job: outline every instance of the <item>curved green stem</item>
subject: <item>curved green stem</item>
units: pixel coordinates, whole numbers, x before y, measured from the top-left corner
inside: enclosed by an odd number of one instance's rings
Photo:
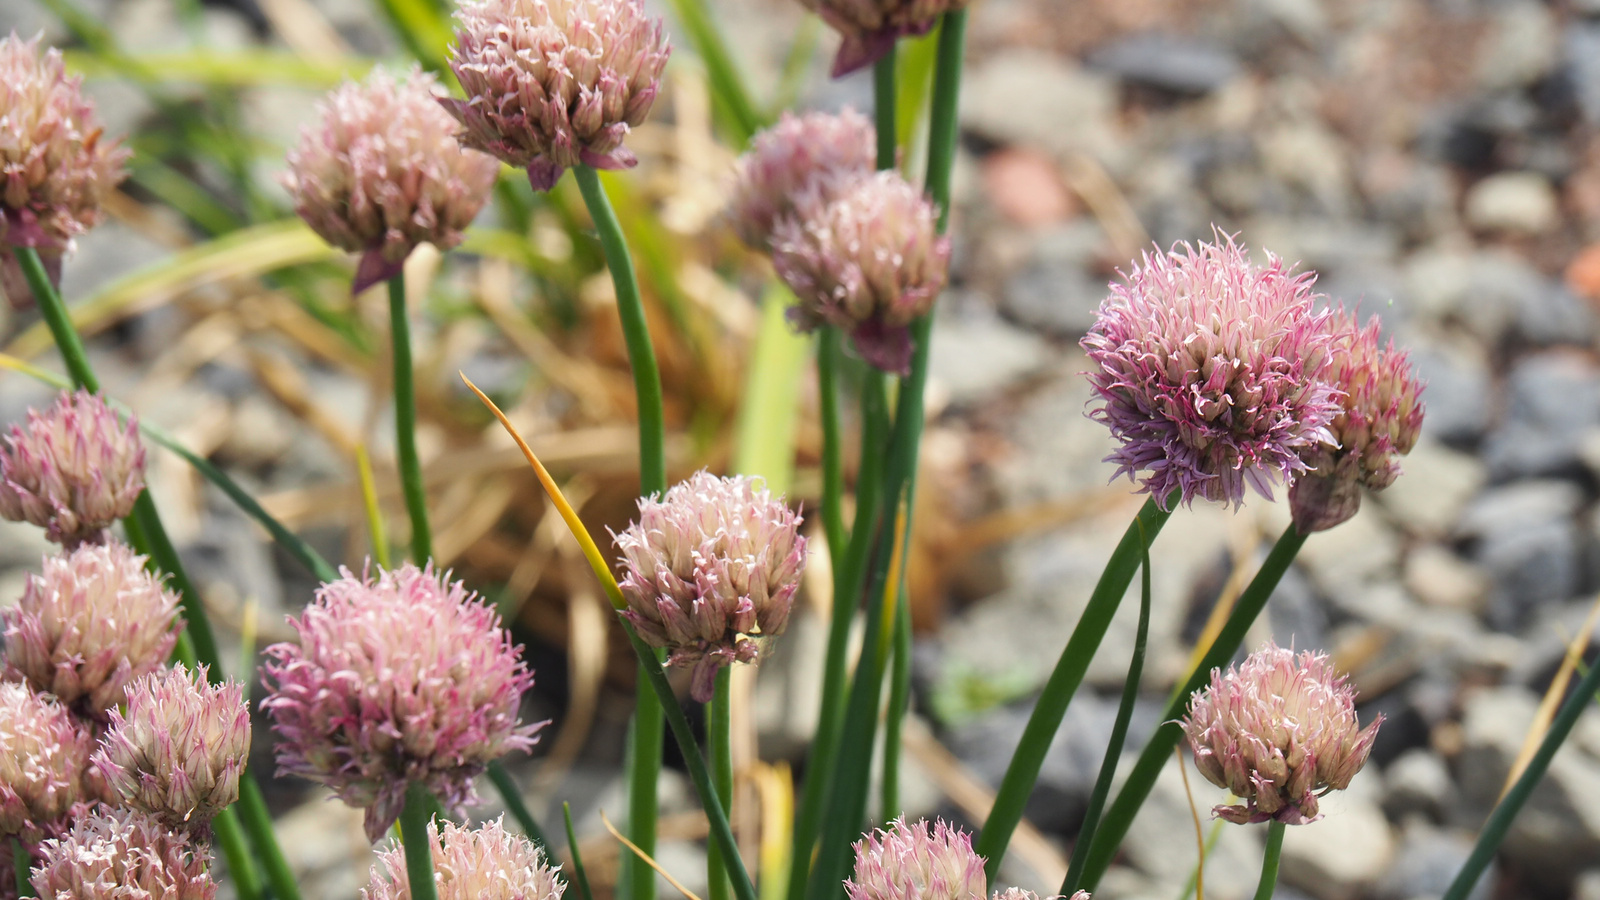
[[[1281,822],[1274,820],[1269,825],[1262,870],[1254,900],[1271,900],[1276,887],[1283,840],[1286,826]]]
[[[842,504],[843,490],[842,457],[839,411],[838,372],[841,337],[838,329],[825,325],[820,332],[816,346],[819,400],[823,444],[822,449],[822,481],[821,513],[830,560],[841,561],[846,551],[846,534],[843,522]]]
[[[890,691],[885,720],[880,808],[880,819],[886,822],[899,814],[899,781],[903,722],[909,706],[912,641],[911,621],[907,595],[903,580],[894,588],[898,593],[895,614],[893,641],[893,653],[890,669]]]
[[[1140,807],[1151,791],[1162,766],[1168,761],[1184,730],[1178,720],[1187,710],[1190,696],[1208,681],[1212,669],[1225,665],[1239,649],[1247,633],[1306,539],[1291,524],[1278,539],[1261,568],[1240,596],[1233,611],[1201,660],[1164,712],[1163,721],[1142,752],[1096,833],[1086,861],[1080,887],[1093,892],[1107,869]]]
[[[547,838],[524,801],[520,791],[512,777],[498,759],[488,764],[487,774],[505,803],[507,808],[528,838],[545,850],[546,854],[550,855],[550,845]]]
[[[259,785],[253,774],[247,770],[240,783],[240,796],[237,805],[242,823],[249,835],[264,869],[267,883],[271,888],[275,900],[300,900],[300,892],[293,873],[274,835],[271,814],[267,807]]]
[[[710,771],[725,815],[730,815],[733,787],[733,770],[731,752],[731,667],[724,666],[715,674],[714,697],[708,706],[707,727],[707,742]],[[707,858],[708,872],[708,895],[711,900],[730,900],[731,890],[727,875],[727,867],[720,848],[714,841],[708,848]]]
[[[580,900],[593,900],[593,896],[573,824],[569,803],[563,800],[562,809],[566,836],[569,844],[569,853],[572,860],[573,874],[572,880],[576,885]]]
[[[432,543],[426,496],[416,444],[416,406],[413,365],[404,273],[398,273],[388,280],[395,408],[397,462],[405,501],[411,524],[411,541],[413,562],[424,567],[432,559]]]
[[[413,781],[407,785],[405,803],[400,816],[401,835],[411,900],[437,900],[437,891],[434,876],[432,844],[428,826],[433,806],[430,793],[422,783]]]
[[[897,161],[897,146],[896,109],[897,105],[896,82],[896,65],[897,53],[895,47],[891,46],[890,50],[874,63],[873,73],[874,83],[874,113],[876,136],[876,168],[880,170],[894,169]]]
[[[231,807],[220,811],[212,822],[212,831],[228,867],[228,871],[238,897],[242,900],[259,900],[261,893],[260,878],[248,849],[239,821]]]

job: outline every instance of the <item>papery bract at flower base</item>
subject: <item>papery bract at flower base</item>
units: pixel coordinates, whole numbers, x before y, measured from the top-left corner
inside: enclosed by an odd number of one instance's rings
[[[421,782],[449,811],[458,812],[475,799],[472,781],[490,762],[511,751],[529,749],[541,724],[518,725],[518,701],[533,679],[493,607],[446,576],[408,564],[394,570],[379,570],[376,579],[344,571],[341,579],[321,586],[300,617],[289,619],[300,641],[269,646],[262,674],[271,694],[261,705],[273,719],[280,773],[298,775],[323,783],[348,804],[366,810],[367,835],[375,843],[400,814],[408,782]]]
[[[145,567],[146,558],[115,541],[104,545],[84,545],[64,555],[46,558],[40,575],[30,575],[21,601],[5,613],[5,677],[24,680],[36,690],[49,692],[83,716],[104,721],[107,710],[121,702],[128,683],[163,666],[173,651],[182,622],[177,613],[179,597]]]
[[[670,50],[659,20],[647,16],[642,0],[464,0],[457,13],[458,25],[449,63],[469,99],[440,101],[463,126],[459,138],[464,145],[492,154],[514,167],[525,169],[535,190],[551,190],[566,169],[583,164],[602,170],[635,166],[637,158],[622,145],[631,128],[642,124],[653,103]]]
[[[81,96],[81,77],[68,78],[60,51],[52,48],[40,53],[41,36],[23,42],[14,31],[0,43],[0,171],[0,289],[19,307],[32,294],[9,247],[28,247],[38,250],[54,282],[59,282],[60,257],[71,249],[73,238],[102,221],[101,204],[126,174],[123,166],[130,152],[103,138],[91,104]]]
[[[1403,351],[1396,351],[1392,341],[1380,345],[1381,321],[1376,315],[1360,328],[1349,314],[1339,309],[1330,325],[1334,338],[1332,363],[1326,379],[1341,392],[1341,409],[1329,426],[1338,446],[1316,445],[1303,457],[1310,470],[1298,476],[1289,494],[1292,519],[1302,534],[1329,529],[1347,520],[1358,511],[1362,488],[1376,492],[1392,484],[1401,471],[1399,459],[1415,446],[1423,422],[1422,386]]]
[[[785,630],[806,558],[806,539],[797,533],[801,518],[752,479],[742,476],[719,478],[703,471],[669,489],[663,499],[642,498],[638,521],[613,538],[623,557],[619,585],[628,605],[622,613],[649,645],[669,650],[668,665],[693,666],[691,693],[697,701],[708,702],[712,697],[716,670],[731,663],[757,660],[760,640],[777,636]]]
[[[984,900],[988,897],[984,861],[973,849],[969,834],[939,819],[931,827],[925,819],[909,824],[898,818],[886,828],[865,834],[854,846],[855,860],[852,878],[845,881],[845,888],[850,900]]]
[[[208,684],[204,665],[193,674],[181,665],[139,679],[128,688],[126,712],[111,711],[111,726],[94,758],[113,798],[126,805],[156,817],[170,827],[203,829],[218,812],[238,799],[240,778],[249,756],[251,726],[242,686],[234,681],[216,685]]]
[[[207,870],[209,851],[188,833],[171,831],[154,818],[133,809],[103,808],[78,820],[65,836],[44,843],[30,880],[40,900],[214,900],[218,888]]]
[[[144,486],[145,452],[132,416],[123,424],[101,398],[85,391],[63,392],[45,412],[29,409],[26,427],[13,426],[0,447],[0,517],[44,527],[50,539],[70,547],[83,542],[103,542],[106,528],[130,513]]]
[[[1122,446],[1106,459],[1143,486],[1164,510],[1175,490],[1186,505],[1199,498],[1239,505],[1248,486],[1270,499],[1273,485],[1307,469],[1301,456],[1335,440],[1328,427],[1339,410],[1339,394],[1325,381],[1334,341],[1327,326],[1330,313],[1313,310],[1312,273],[1293,274],[1272,254],[1264,268],[1250,262],[1244,249],[1228,238],[1217,244],[1180,245],[1168,253],[1146,254],[1100,306],[1097,322],[1081,342],[1092,364],[1088,374],[1100,404],[1091,417],[1105,423]]]
[[[889,52],[898,38],[926,35],[942,15],[965,7],[968,0],[801,0],[802,4],[815,12],[841,35],[842,41],[830,74],[837,78],[873,64]]]
[[[17,836],[30,847],[45,837],[60,833],[78,804],[87,800],[84,779],[92,743],[74,721],[70,713],[48,696],[36,694],[23,684],[0,681],[0,843]]]
[[[471,829],[445,821],[442,835],[436,822],[428,825],[438,900],[560,900],[566,887],[537,845],[523,836],[506,832],[501,818]],[[362,890],[362,900],[410,900],[411,894],[403,848],[397,847],[380,853],[382,871],[375,865],[368,886]]]
[[[446,251],[461,243],[463,232],[485,204],[500,167],[494,157],[462,147],[455,138],[456,120],[439,105],[440,88],[435,77],[414,67],[400,79],[377,68],[361,83],[345,82],[318,105],[318,121],[302,130],[299,143],[290,153],[284,183],[294,200],[296,211],[313,230],[334,246],[363,254],[353,287],[356,294],[399,273],[407,256],[422,242]]]
[[[855,176],[869,175],[875,167],[875,128],[866,117],[848,107],[839,113],[811,112],[798,116],[785,112],[777,124],[754,135],[749,150],[739,158],[727,217],[742,240],[753,249],[768,250],[775,225],[794,211],[795,196],[814,181],[826,178],[829,185],[848,185]]]
[[[847,173],[811,180],[795,199],[793,215],[781,219],[772,232],[773,265],[799,301],[789,315],[799,328],[808,331],[826,323],[849,333],[853,346],[869,364],[892,374],[908,375],[913,351],[910,324],[929,310],[947,281],[951,242],[937,231],[938,212],[932,202],[896,172],[884,171],[864,176]]]
[[[1243,804],[1215,807],[1215,815],[1240,823],[1274,820],[1288,824],[1304,824],[1319,819],[1318,797],[1329,790],[1345,788],[1366,762],[1383,716],[1379,714],[1367,728],[1360,729],[1354,707],[1355,691],[1334,669],[1326,654],[1305,652],[1296,657],[1292,651],[1269,643],[1250,655],[1237,669],[1213,670],[1210,686],[1195,697],[1183,724],[1199,770],[1209,781],[1234,793]]]

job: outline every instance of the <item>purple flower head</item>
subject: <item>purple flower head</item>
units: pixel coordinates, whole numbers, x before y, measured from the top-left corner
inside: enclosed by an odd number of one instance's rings
[[[1319,444],[1309,449],[1304,458],[1310,470],[1301,474],[1290,489],[1289,500],[1295,526],[1304,534],[1331,528],[1351,518],[1359,508],[1362,487],[1376,492],[1390,485],[1401,472],[1399,457],[1409,453],[1417,441],[1425,411],[1420,399],[1423,386],[1416,376],[1404,351],[1397,351],[1391,341],[1380,346],[1381,321],[1376,315],[1360,328],[1352,316],[1340,309],[1330,323],[1335,339],[1327,380],[1342,393],[1341,405],[1329,428],[1338,446]]]
[[[565,886],[538,846],[523,836],[507,832],[499,818],[472,829],[445,821],[441,835],[438,824],[428,825],[438,900],[561,900]],[[379,854],[384,871],[374,867],[368,886],[362,890],[362,900],[410,900],[411,894],[403,849],[396,846]]]
[[[239,683],[231,682],[215,685],[207,683],[204,665],[194,674],[180,665],[139,679],[128,688],[126,712],[111,711],[111,725],[92,761],[104,777],[110,793],[119,803],[152,815],[173,829],[204,829],[216,813],[238,799],[240,777],[249,753],[251,729],[248,708]]]
[[[1174,490],[1187,505],[1196,498],[1241,504],[1247,484],[1270,500],[1273,481],[1289,479],[1308,468],[1301,455],[1335,440],[1328,427],[1340,409],[1338,391],[1325,380],[1334,341],[1327,327],[1330,313],[1313,311],[1312,272],[1295,275],[1271,253],[1265,268],[1251,264],[1244,249],[1224,235],[1218,243],[1179,244],[1169,253],[1146,254],[1101,304],[1097,322],[1081,342],[1093,366],[1088,374],[1101,405],[1090,414],[1109,427],[1122,445],[1106,459],[1143,486],[1165,510]]]
[[[132,416],[123,424],[100,397],[85,391],[63,392],[55,404],[42,413],[30,408],[26,427],[13,426],[0,447],[0,517],[46,528],[49,539],[71,547],[82,542],[104,542],[106,528],[129,513],[144,487],[145,452]]]
[[[837,114],[813,112],[798,116],[785,112],[777,124],[754,135],[749,150],[737,161],[736,176],[728,217],[742,241],[754,249],[769,250],[775,225],[793,212],[796,194],[813,182],[823,178],[836,185],[839,175],[869,176],[875,165],[875,128],[867,118],[849,107]]]
[[[289,618],[300,641],[269,646],[263,674],[271,695],[261,704],[273,718],[280,774],[298,775],[325,784],[349,805],[365,809],[367,834],[374,843],[399,816],[408,782],[420,782],[453,813],[477,799],[471,782],[488,763],[513,750],[526,750],[543,724],[518,725],[518,702],[533,680],[492,605],[432,569],[407,564],[395,570],[379,569],[376,579],[343,571],[343,578],[323,585],[299,618]]]
[[[102,202],[126,175],[124,164],[130,152],[103,136],[90,103],[81,96],[81,78],[68,78],[60,51],[52,48],[40,53],[41,36],[23,42],[14,31],[0,42],[0,167],[0,288],[19,306],[31,294],[9,247],[30,247],[39,251],[54,281],[59,281],[60,261],[75,236],[100,223]]]
[[[622,555],[620,587],[628,605],[622,613],[649,645],[669,650],[668,665],[692,666],[692,696],[701,703],[711,700],[717,669],[731,663],[756,661],[761,640],[775,637],[785,630],[806,559],[806,539],[797,533],[801,518],[755,480],[744,476],[719,478],[702,471],[669,489],[663,499],[642,498],[638,521],[613,538]]]
[[[853,345],[865,360],[883,371],[908,375],[913,350],[909,324],[928,312],[946,282],[951,250],[950,239],[937,233],[938,210],[925,195],[893,170],[866,174],[843,172],[809,181],[795,198],[793,215],[779,220],[772,233],[773,265],[799,301],[789,314],[798,327],[807,332],[825,323],[849,332]]]
[[[132,809],[102,807],[97,811],[78,820],[63,838],[45,841],[30,880],[40,900],[214,900],[218,888],[208,872],[209,850],[188,833],[171,831],[157,819]]]
[[[1383,716],[1379,715],[1366,729],[1360,729],[1354,708],[1355,690],[1335,671],[1326,654],[1306,652],[1299,655],[1269,642],[1225,674],[1214,668],[1209,688],[1197,694],[1183,723],[1200,772],[1215,785],[1228,789],[1245,802],[1241,805],[1215,807],[1214,814],[1235,823],[1274,821],[1303,825],[1319,818],[1318,798],[1329,790],[1345,788],[1365,763]]]
[[[61,833],[87,795],[85,780],[91,746],[89,737],[79,729],[69,712],[48,696],[37,694],[21,683],[0,681],[0,844],[18,836],[30,848],[43,838]]]
[[[119,542],[102,545],[86,544],[64,555],[46,558],[40,575],[30,575],[21,601],[5,613],[5,678],[25,681],[36,690],[51,693],[86,718],[104,721],[108,710],[120,703],[130,682],[161,667],[171,655],[182,620],[177,616],[178,596],[144,566],[146,559]]]
[[[356,294],[399,273],[410,251],[425,241],[445,251],[459,244],[467,227],[483,207],[500,169],[496,159],[463,147],[456,140],[457,121],[439,105],[441,96],[436,78],[415,66],[401,78],[377,68],[362,83],[345,82],[317,106],[318,121],[302,130],[298,146],[289,152],[284,183],[294,200],[297,212],[315,232],[336,247],[363,254],[353,287]]]
[[[926,35],[942,14],[963,8],[968,0],[801,0],[802,4],[815,12],[841,35],[842,41],[830,74],[837,78],[875,63],[891,49],[898,38]]]
[[[939,819],[931,827],[925,819],[909,825],[902,819],[897,819],[886,828],[866,834],[854,845],[855,857],[853,875],[844,885],[850,900],[985,900],[988,896],[983,857],[974,852],[969,834]]]
[[[659,20],[648,17],[642,0],[464,0],[458,11],[458,28],[449,63],[469,99],[440,101],[463,126],[460,139],[467,146],[490,153],[514,167],[526,169],[534,190],[551,190],[565,170],[583,163],[598,169],[623,169],[637,164],[636,157],[622,145],[631,128],[641,124],[651,109],[670,50]]]

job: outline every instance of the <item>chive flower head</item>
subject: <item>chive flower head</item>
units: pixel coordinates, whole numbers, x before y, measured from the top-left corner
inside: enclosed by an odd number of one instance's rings
[[[208,872],[209,850],[189,832],[169,830],[159,819],[133,809],[104,807],[79,819],[63,837],[45,842],[36,861],[31,881],[40,900],[214,900],[218,888]]]
[[[837,78],[875,63],[892,49],[897,38],[927,35],[942,14],[961,9],[968,0],[801,0],[804,6],[818,14],[826,23],[840,33],[842,40],[830,74]]]
[[[774,228],[780,220],[793,213],[795,197],[804,187],[821,178],[836,185],[840,174],[868,176],[875,167],[875,129],[870,120],[850,107],[838,113],[810,112],[798,116],[785,111],[777,124],[754,135],[749,150],[738,159],[728,218],[741,240],[754,249],[769,250]]]
[[[123,423],[101,398],[86,391],[63,392],[52,406],[43,412],[29,409],[26,426],[14,425],[0,444],[0,517],[44,527],[50,539],[70,547],[85,542],[103,542],[107,527],[130,513],[144,486],[145,451],[133,417]]]
[[[970,834],[941,820],[931,825],[924,819],[908,825],[902,817],[886,827],[866,834],[854,845],[855,857],[853,875],[844,885],[850,900],[984,900],[988,897],[983,858],[973,850]]]
[[[566,887],[537,845],[526,837],[506,831],[500,818],[473,829],[445,821],[441,830],[435,821],[428,826],[438,900],[560,900]],[[396,847],[380,853],[383,871],[374,866],[369,884],[362,892],[362,900],[410,900],[411,894],[403,849]]]
[[[60,832],[86,796],[84,776],[89,762],[90,740],[77,726],[69,712],[49,696],[35,693],[22,683],[0,681],[0,843],[16,836],[30,847],[43,838]]]

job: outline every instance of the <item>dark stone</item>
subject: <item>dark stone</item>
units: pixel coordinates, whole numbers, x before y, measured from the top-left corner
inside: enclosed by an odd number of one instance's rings
[[[1184,95],[1196,96],[1211,92],[1237,76],[1241,70],[1238,60],[1224,48],[1187,37],[1153,32],[1145,32],[1124,37],[1100,48],[1089,56],[1089,65],[1115,75],[1126,82]]]
[[[1591,363],[1574,355],[1544,354],[1522,359],[1513,368],[1507,381],[1505,418],[1487,440],[1483,455],[1492,479],[1500,480],[1581,473],[1580,451],[1585,434],[1600,423],[1600,379]]]

